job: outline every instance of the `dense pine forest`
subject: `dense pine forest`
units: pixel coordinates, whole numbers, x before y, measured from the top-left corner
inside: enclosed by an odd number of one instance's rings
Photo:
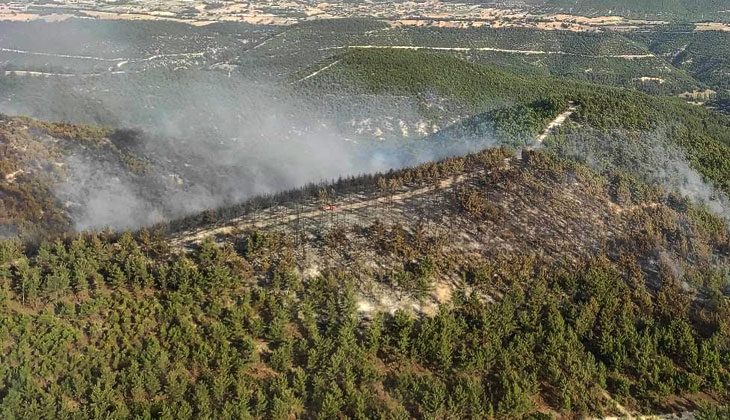
[[[471,117],[448,128],[436,137],[448,138],[470,136],[496,136],[504,143],[522,147],[536,133],[543,122],[542,115],[553,115],[566,108],[568,101],[579,104],[574,120],[579,131],[596,130],[587,137],[604,135],[645,136],[657,133],[662,144],[680,148],[694,168],[726,193],[730,192],[730,168],[726,159],[730,154],[730,120],[727,116],[699,107],[689,105],[677,98],[658,97],[630,90],[557,78],[533,77],[507,72],[496,66],[473,63],[443,54],[408,51],[378,50],[356,50],[343,56],[342,65],[331,69],[327,74],[306,83],[318,84],[333,92],[356,92],[402,94],[423,98],[424,114],[444,112],[429,104],[423,93],[435,94],[448,99],[446,108],[452,112],[457,109]],[[503,107],[504,102],[519,102],[523,108]],[[622,158],[626,153],[614,154],[604,158],[613,159]],[[632,171],[634,167],[625,165],[625,170]],[[652,149],[644,146],[643,153]]]
[[[617,220],[641,220],[643,228],[632,227],[594,252],[578,251],[574,258],[553,258],[527,246],[516,253],[498,247],[465,255],[444,230],[424,231],[393,216],[369,225],[323,225],[321,236],[298,237],[295,230],[242,230],[216,242],[209,237],[188,253],[170,245],[164,231],[83,234],[34,245],[5,240],[0,246],[2,293],[1,412],[7,419],[62,418],[546,418],[616,413],[616,403],[646,411],[666,410],[676,406],[697,410],[701,418],[722,418],[730,382],[730,312],[727,277],[728,239],[726,222],[680,198],[669,196],[657,207],[646,204],[667,196],[638,183],[620,195],[628,180],[606,178],[583,166],[540,152],[465,189],[443,192],[450,215],[489,235],[493,221],[506,217],[501,203],[491,210],[484,200],[498,184],[499,194],[559,194],[571,177],[594,189],[595,203],[583,206],[636,203],[632,214],[616,213]],[[390,312],[362,312],[363,291],[377,284],[395,293],[424,300],[447,278],[459,279],[452,296],[427,317],[403,307]],[[457,170],[496,172],[509,151],[497,150],[388,174],[386,180],[407,179],[427,183]],[[368,249],[388,264],[377,269],[362,264]],[[325,255],[317,272],[304,274],[315,255]]]
[[[543,7],[552,8],[558,8],[580,14],[588,14],[595,15],[607,14],[637,17],[658,17],[666,19],[698,20],[711,19],[726,19],[725,12],[728,6],[721,0],[589,0],[528,0],[529,3],[533,3]]]
[[[676,413],[702,420],[730,419],[730,133],[729,36],[721,31],[702,32],[681,21],[720,16],[724,5],[716,1],[559,1],[526,2],[550,10],[680,20],[637,32],[478,28],[405,27],[371,19],[338,19],[307,22],[289,27],[220,23],[191,28],[183,23],[79,21],[0,24],[0,109],[14,116],[0,114],[0,419],[586,419]],[[140,204],[116,230],[85,220],[96,208],[122,212],[128,196]],[[380,162],[378,172],[292,172],[300,167],[332,165],[331,161]],[[97,187],[117,186],[90,203],[82,200]],[[57,38],[65,49],[36,52],[38,46]],[[196,200],[214,190],[226,199]],[[307,121],[289,121],[305,109]],[[262,149],[251,137],[276,146]]]

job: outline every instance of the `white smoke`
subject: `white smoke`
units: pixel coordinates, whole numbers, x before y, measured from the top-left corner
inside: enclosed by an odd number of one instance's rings
[[[101,162],[72,155],[66,163],[71,175],[56,192],[60,200],[78,202],[71,213],[77,230],[103,227],[132,228],[220,206],[233,204],[257,195],[271,193],[344,176],[385,171],[476,150],[487,144],[487,140],[449,143],[426,142],[415,138],[383,141],[365,137],[356,142],[345,141],[353,134],[344,130],[341,115],[325,113],[313,106],[314,101],[295,92],[286,84],[256,82],[240,77],[220,83],[217,77],[207,82],[178,74],[153,89],[154,95],[126,95],[92,96],[97,105],[95,112],[108,112],[118,118],[121,126],[141,127],[141,140],[125,151],[149,160],[146,173],[139,176],[129,175],[119,162]],[[375,98],[368,98],[371,108],[358,107],[358,111],[376,115],[381,112],[379,104],[388,102],[389,98],[383,97],[381,103]],[[400,110],[404,115],[419,115],[415,105]],[[83,101],[88,98],[78,96],[63,101]],[[147,113],[139,113],[140,108],[148,109]]]
[[[658,184],[668,191],[677,192],[697,203],[707,206],[710,211],[717,215],[730,218],[730,202],[727,195],[709,183],[695,170],[691,166],[684,152],[678,147],[672,144],[664,129],[638,133],[624,130],[619,130],[607,133],[581,126],[580,130],[569,131],[566,136],[566,142],[555,145],[559,153],[563,153],[583,161],[600,171],[619,169],[633,174],[646,182]]]

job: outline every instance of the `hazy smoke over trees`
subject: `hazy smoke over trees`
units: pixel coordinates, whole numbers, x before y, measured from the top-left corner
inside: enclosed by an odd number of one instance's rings
[[[67,164],[68,180],[56,190],[58,198],[68,204],[78,229],[104,227],[131,228],[186,214],[240,201],[257,194],[268,193],[343,176],[387,170],[478,149],[474,142],[459,142],[448,146],[426,143],[413,135],[398,140],[380,141],[369,135],[357,137],[346,123],[351,119],[384,116],[389,98],[368,98],[367,104],[357,106],[358,115],[330,111],[315,98],[308,97],[285,83],[252,81],[240,75],[232,78],[217,72],[154,72],[148,75],[129,76],[124,84],[115,76],[84,82],[83,89],[47,89],[52,106],[33,109],[4,109],[0,111],[33,115],[42,119],[106,124],[116,127],[133,129],[111,139],[124,153],[146,161],[144,174],[133,174],[120,162],[95,156],[89,151],[69,157]],[[401,104],[395,119],[419,118],[419,112],[415,104]],[[68,83],[60,79],[47,86]]]
[[[674,191],[708,207],[713,213],[730,218],[730,202],[724,193],[706,182],[700,174],[691,167],[684,153],[678,147],[671,145],[663,128],[648,132],[636,132],[621,130],[604,133],[584,127],[580,130],[568,131],[563,140],[552,145],[557,151],[585,162],[599,171],[618,170],[633,174],[645,182],[655,183],[670,191]]]
[[[251,45],[262,42],[270,35],[255,28],[250,34],[208,33],[201,28],[162,26],[157,23],[86,23],[82,24],[37,25],[20,33],[19,26],[0,27],[0,37],[6,45],[51,55],[15,55],[13,64],[49,72],[82,73],[87,76],[55,77],[10,76],[0,80],[0,112],[49,120],[108,125],[122,130],[111,139],[124,155],[114,159],[87,149],[73,154],[66,160],[68,179],[56,189],[57,198],[69,207],[78,229],[102,227],[131,228],[235,202],[254,196],[348,175],[382,171],[473,151],[495,144],[494,137],[484,132],[458,139],[458,130],[444,130],[442,136],[422,137],[434,127],[416,99],[403,96],[354,95],[338,97],[290,84],[296,71],[277,55],[243,59]],[[668,146],[664,133],[600,132],[584,126],[567,134],[565,142],[552,145],[560,153],[580,158],[601,170],[622,169],[708,204],[715,213],[728,215],[725,197],[706,184],[678,149]],[[525,106],[506,103],[508,120],[524,123]],[[437,94],[428,93],[420,99],[439,105],[428,114],[432,118],[436,110],[453,113],[452,101],[443,107]],[[130,171],[128,159],[140,160],[144,170]],[[477,116],[466,128],[489,122]],[[167,54],[176,56],[175,60],[147,60]],[[232,58],[248,65],[233,66],[225,60]],[[378,141],[381,132],[390,132],[390,140]],[[192,37],[175,43],[175,33]],[[144,35],[135,28],[143,28],[155,36]]]

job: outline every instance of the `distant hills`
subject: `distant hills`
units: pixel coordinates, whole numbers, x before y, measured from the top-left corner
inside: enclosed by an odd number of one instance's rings
[[[730,390],[730,118],[715,107],[727,90],[725,34],[699,35],[677,24],[660,31],[625,34],[527,30],[396,28],[358,20],[301,25],[276,32],[225,25],[225,37],[217,29],[94,22],[95,28],[145,29],[160,36],[140,36],[123,50],[119,34],[72,44],[48,57],[20,41],[5,41],[8,74],[0,73],[0,108],[39,118],[0,115],[0,281],[0,419],[42,419],[426,419],[551,420],[682,412],[703,420],[729,418]],[[68,76],[27,76],[22,69],[64,73]],[[696,91],[713,89],[706,104]],[[17,24],[28,36],[37,27]]]
[[[711,19],[723,16],[716,12],[729,11],[730,7],[726,1],[719,0],[603,0],[547,0],[543,5],[543,7],[568,9],[576,13],[607,13],[633,16],[643,13],[652,15],[682,18],[702,18]]]
[[[692,20],[717,19],[728,20],[730,16],[730,6],[725,0],[518,0],[505,2],[508,4],[519,7],[529,6],[548,11],[558,10],[585,15],[617,15],[636,18],[642,18],[643,13],[652,17],[668,19],[687,19]],[[490,1],[479,1],[479,3],[495,3]]]

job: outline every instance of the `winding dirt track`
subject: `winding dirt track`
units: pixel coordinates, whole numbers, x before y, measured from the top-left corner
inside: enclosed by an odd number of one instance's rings
[[[299,83],[309,79],[330,68],[342,61],[343,60],[339,59],[330,64],[316,71],[315,71],[308,75],[292,83],[293,84]]]
[[[442,190],[475,178],[481,175],[485,172],[481,170],[469,174],[465,174],[441,180],[438,184],[419,188],[388,196],[346,204],[340,204],[330,209],[319,209],[302,212],[290,212],[285,215],[273,216],[263,219],[253,220],[243,217],[233,219],[225,226],[185,231],[171,239],[172,246],[183,247],[186,245],[198,243],[208,236],[222,235],[231,233],[235,229],[242,229],[251,228],[255,229],[290,223],[299,219],[309,219],[319,217],[328,214],[346,212],[366,208],[373,207],[387,203],[399,202],[411,198],[427,194],[437,190]],[[576,105],[571,103],[568,110],[562,113],[550,122],[537,141],[541,143],[553,129],[565,123],[576,109]],[[623,208],[617,206],[623,213]]]
[[[598,59],[607,59],[612,58],[632,60],[635,59],[644,59],[657,57],[653,54],[620,54],[596,55],[573,53],[562,51],[528,50],[508,49],[489,47],[447,47],[425,46],[393,45],[349,45],[351,46],[327,47],[320,50],[339,49],[392,49],[415,50],[449,51],[466,52],[476,51],[495,52],[526,55],[556,55],[569,56]]]
[[[623,419],[632,420],[692,420],[696,419],[694,411],[686,411],[677,413],[648,415],[634,414],[613,398],[604,390],[602,394],[604,398],[614,403],[616,409],[620,414],[620,416],[610,416],[590,419],[593,420],[619,420]]]
[[[106,76],[109,75],[136,74],[143,73],[143,71],[114,71],[91,73],[59,73],[43,72],[27,70],[8,70],[4,72],[4,76],[33,77],[64,77],[68,78],[73,77],[85,78]]]
[[[109,62],[118,62],[119,66],[129,63],[135,63],[151,61],[163,58],[182,57],[186,58],[203,56],[204,52],[188,52],[180,53],[158,54],[146,57],[134,58],[109,58],[93,56],[61,54],[31,51],[7,48],[0,48],[0,52],[5,52],[18,54],[59,58],[64,58],[86,60]]]
[[[403,201],[407,199],[427,194],[434,191],[447,189],[454,185],[473,179],[483,174],[483,170],[466,175],[461,175],[441,180],[438,184],[411,190],[401,193],[348,204],[339,204],[327,210],[323,209],[312,210],[299,213],[290,213],[280,216],[273,216],[263,219],[253,221],[242,217],[231,220],[228,225],[215,228],[207,228],[184,232],[171,240],[173,246],[183,246],[198,243],[208,236],[229,234],[235,229],[256,229],[279,225],[287,224],[300,219],[312,219],[329,214],[346,212],[356,210],[373,207],[389,203]]]
[[[549,124],[537,138],[536,141],[538,144],[542,144],[546,138],[550,135],[555,128],[562,126],[575,111],[578,107],[573,103],[571,102],[567,111],[564,112],[559,115],[552,121]]]

